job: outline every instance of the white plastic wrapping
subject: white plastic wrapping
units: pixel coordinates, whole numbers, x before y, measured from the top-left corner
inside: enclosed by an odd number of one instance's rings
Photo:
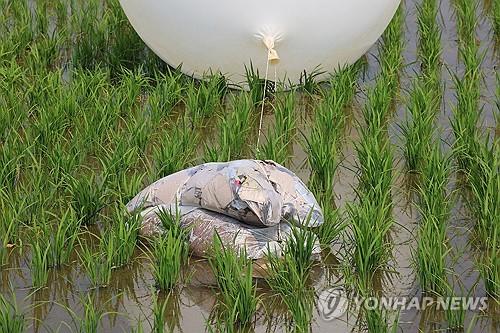
[[[243,82],[244,66],[252,62],[263,77],[268,59],[275,59],[269,68],[270,78],[274,79],[275,73],[280,81],[289,80],[293,83],[298,83],[302,72],[306,70],[310,73],[318,66],[331,73],[342,65],[354,63],[373,45],[387,27],[401,0],[314,0],[310,1],[292,0],[259,0],[245,1],[223,0],[120,0],[121,5],[134,28],[149,47],[166,62],[175,67],[182,65],[182,70],[187,74],[199,77],[211,70],[226,73],[233,82]],[[319,78],[326,78],[325,74]]]
[[[317,201],[301,180],[290,171],[273,161],[240,160],[224,163],[208,163],[185,170],[163,178],[149,186],[128,203],[127,208],[130,212],[140,210],[142,216],[141,235],[147,237],[161,236],[164,231],[157,213],[163,210],[173,213],[178,209],[181,217],[181,226],[190,230],[189,246],[194,255],[204,257],[210,251],[215,233],[219,234],[224,245],[238,249],[245,248],[250,259],[262,259],[269,252],[280,256],[283,245],[292,235],[290,223],[302,223],[302,226],[315,227],[323,224],[323,216]],[[313,254],[318,254],[320,249],[318,244]]]

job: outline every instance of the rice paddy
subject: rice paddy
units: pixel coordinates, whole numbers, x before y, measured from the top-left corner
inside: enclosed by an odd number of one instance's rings
[[[118,0],[32,1],[0,0],[0,263],[0,332],[319,332],[498,332],[500,289],[499,134],[500,78],[498,74],[500,1],[438,0],[404,1],[388,28],[374,47],[354,65],[338,68],[326,82],[317,82],[322,67],[303,73],[300,85],[289,87],[287,82],[264,82],[250,62],[240,85],[249,90],[237,90],[222,73],[206,73],[205,80],[196,80],[165,64],[139,39],[122,11]],[[263,262],[252,262],[238,249],[224,248],[215,237],[210,260],[191,257],[186,246],[190,231],[181,229],[178,212],[163,211],[159,217],[167,233],[161,239],[149,240],[139,237],[140,215],[126,213],[124,206],[141,189],[159,178],[202,162],[227,161],[242,158],[273,159],[294,171],[315,194],[324,211],[325,223],[318,230],[294,228],[291,242],[283,245],[283,257],[270,256]],[[338,317],[330,318],[319,298],[323,291],[342,287],[351,303]],[[382,303],[386,297],[402,297],[430,304],[426,308],[363,307],[353,301],[356,297]],[[468,297],[476,297],[487,306],[470,309]],[[455,309],[441,307],[443,299],[458,298]],[[314,261],[310,257],[318,243],[323,250]]]

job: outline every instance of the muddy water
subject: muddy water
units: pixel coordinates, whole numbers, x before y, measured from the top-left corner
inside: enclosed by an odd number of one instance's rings
[[[30,332],[74,332],[78,330],[78,321],[83,312],[81,299],[90,293],[95,296],[97,308],[105,312],[102,322],[101,332],[130,332],[141,320],[145,332],[149,332],[152,324],[153,280],[149,262],[138,248],[133,264],[126,268],[115,271],[109,287],[96,290],[91,288],[88,280],[74,257],[75,266],[68,268],[52,271],[48,287],[32,292],[29,268],[29,254],[13,250],[8,267],[0,272],[0,293],[10,296],[12,290],[20,306],[25,309]],[[395,148],[395,177],[394,196],[396,205],[394,213],[397,222],[393,232],[394,244],[394,273],[383,285],[383,293],[388,296],[422,296],[411,263],[411,255],[418,218],[407,191],[403,174],[403,162],[400,150],[401,143],[397,126],[405,117],[404,94],[411,86],[411,80],[419,70],[416,60],[416,11],[414,1],[406,1],[406,47],[404,55],[407,66],[401,75],[402,97],[398,103],[390,129],[391,138]],[[203,332],[216,304],[217,294],[205,261],[194,258],[186,273],[191,278],[168,298],[169,305],[166,314],[167,329],[179,332]],[[474,256],[468,245],[470,229],[473,223],[467,216],[467,212],[462,202],[457,200],[450,222],[450,237],[453,250],[449,265],[465,290],[473,290],[472,294],[481,297],[486,294],[475,270]],[[441,15],[443,53],[442,57],[446,67],[443,71],[445,90],[442,111],[437,117],[444,141],[450,145],[453,139],[449,120],[455,98],[449,71],[459,73],[464,70],[457,57],[456,31],[453,12],[449,0],[442,0]],[[485,77],[482,98],[484,106],[484,129],[494,133],[496,126],[494,118],[495,106],[495,69],[498,64],[498,54],[495,54],[489,21],[483,18],[478,29],[482,49],[485,53],[483,68]],[[337,206],[341,209],[355,198],[356,177],[352,167],[357,163],[353,144],[359,139],[355,126],[348,126],[347,142],[343,150],[343,158],[335,186]],[[256,320],[254,332],[284,332],[290,321],[282,305],[278,304],[275,297],[263,284],[259,284],[259,291],[262,301]],[[342,276],[336,266],[343,255],[340,244],[333,247],[333,253],[315,273],[315,288],[318,293],[333,285],[342,284]],[[400,313],[400,327],[405,332],[432,331],[441,328],[439,314],[423,314],[416,311]],[[324,321],[315,309],[312,332],[345,332],[357,329],[355,313],[350,312],[339,318],[329,321]],[[376,45],[368,55],[369,66],[363,79],[359,82],[361,90],[349,112],[351,120],[359,116],[359,110],[365,101],[363,93],[378,73]],[[296,142],[293,146],[294,157],[289,166],[306,182],[309,175],[306,165],[306,155],[300,143]],[[468,319],[477,314],[478,319],[473,332],[494,332],[498,330],[498,314],[468,313]],[[299,111],[299,130],[307,135],[309,126],[307,113],[302,105]],[[265,114],[265,128],[272,126],[273,114]]]

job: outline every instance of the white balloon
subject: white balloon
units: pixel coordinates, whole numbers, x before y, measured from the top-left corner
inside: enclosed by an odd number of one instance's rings
[[[199,78],[210,71],[223,73],[233,82],[244,81],[245,67],[251,63],[264,77],[269,59],[279,55],[279,60],[271,62],[268,69],[270,79],[287,80],[297,84],[304,70],[309,73],[319,66],[325,71],[330,72],[346,64],[352,64],[368,51],[384,31],[399,6],[400,0],[226,0],[120,0],[121,4],[132,25],[139,35],[154,52],[170,65],[175,67],[182,65],[182,72]],[[326,72],[322,78],[326,78]]]

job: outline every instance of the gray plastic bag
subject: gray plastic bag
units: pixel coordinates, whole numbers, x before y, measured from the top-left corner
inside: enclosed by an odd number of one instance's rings
[[[281,220],[282,204],[281,197],[275,190],[273,185],[262,171],[258,162],[250,160],[243,160],[225,163],[208,163],[173,174],[157,181],[138,194],[127,206],[129,211],[133,211],[139,208],[146,208],[164,204],[168,205],[177,202],[181,206],[194,206],[216,212],[222,213],[228,216],[233,217],[247,224],[263,227],[277,225]]]
[[[129,211],[156,206],[162,204],[174,204],[177,200],[180,206],[194,206],[221,213],[235,218],[247,224],[264,227],[276,225],[282,220],[290,221],[294,220],[298,223],[307,223],[309,227],[316,227],[322,224],[324,220],[320,207],[314,196],[300,179],[289,170],[273,161],[240,160],[224,163],[209,163],[184,170],[161,179],[149,186],[138,194],[127,206]],[[310,220],[306,219],[310,213]]]
[[[292,227],[286,223],[282,223],[271,227],[263,228],[247,225],[231,217],[204,209],[195,207],[168,205],[159,205],[159,206],[148,208],[141,213],[143,220],[142,226],[140,230],[140,234],[145,237],[154,237],[161,236],[164,231],[160,220],[157,214],[163,210],[172,214],[176,214],[177,210],[180,216],[181,227],[186,228],[189,232],[189,247],[192,254],[199,257],[206,257],[210,254],[215,234],[219,235],[223,245],[227,248],[232,248],[237,251],[245,249],[248,258],[255,260],[262,259],[269,254],[281,256],[284,244],[292,237]],[[313,252],[314,255],[318,255],[320,251],[319,243],[317,243]]]

